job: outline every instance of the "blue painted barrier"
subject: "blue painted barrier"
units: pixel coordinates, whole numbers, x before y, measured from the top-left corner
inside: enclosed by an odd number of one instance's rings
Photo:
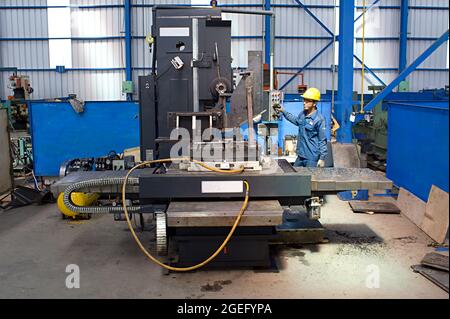
[[[416,102],[412,101],[402,102],[388,102],[388,144],[386,176],[393,181],[396,186],[405,188],[426,202],[432,185],[435,185],[448,193],[449,163],[449,120],[448,113],[449,106],[447,101]]]
[[[60,164],[69,159],[105,156],[113,150],[120,154],[126,148],[140,146],[139,129],[139,103],[118,101],[110,102],[86,102],[84,113],[77,114],[68,102],[30,102],[30,121],[34,162],[34,172],[36,176],[58,176]]]
[[[357,190],[355,191],[345,191],[337,193],[338,198],[343,201],[349,201],[353,200],[358,201],[367,201],[369,197],[368,190]]]

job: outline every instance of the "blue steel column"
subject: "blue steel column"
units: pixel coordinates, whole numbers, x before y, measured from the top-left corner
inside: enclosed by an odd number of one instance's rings
[[[264,38],[265,50],[265,62],[270,68],[270,48],[271,50],[270,43],[271,23],[271,18],[269,15],[265,15],[265,34]],[[265,0],[264,4],[266,12],[271,10],[271,1],[269,0]]]
[[[339,15],[339,48],[338,71],[338,88],[337,99],[335,105],[335,117],[341,127],[337,130],[337,142],[342,143],[352,143],[352,126],[349,118],[352,112],[353,82],[353,75],[354,70],[353,65],[354,43],[354,0],[340,0]]]
[[[401,14],[400,33],[399,66],[399,73],[400,73],[406,68],[407,62],[407,46],[408,24],[408,15],[409,7],[408,9],[409,1],[407,0],[401,0]]]
[[[132,81],[132,53],[131,49],[132,47],[131,24],[131,0],[125,0],[124,4],[125,38],[125,51],[126,77],[126,81]],[[132,100],[132,94],[127,94],[127,100]]]

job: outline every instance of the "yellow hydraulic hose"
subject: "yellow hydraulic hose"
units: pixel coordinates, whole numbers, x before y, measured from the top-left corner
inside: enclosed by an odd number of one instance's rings
[[[366,2],[367,1],[363,0],[363,4],[362,23],[362,67],[361,88],[361,98],[360,113],[364,113],[364,87],[365,67],[365,22],[366,6]]]
[[[178,158],[172,159],[165,159],[148,161],[141,163],[133,167],[126,175],[122,186],[122,204],[126,220],[129,228],[137,244],[141,250],[151,261],[168,270],[172,271],[185,272],[194,270],[202,267],[212,261],[224,248],[228,243],[239,223],[244,212],[247,207],[249,198],[249,185],[247,181],[243,181],[246,187],[246,193],[244,202],[229,233],[219,248],[208,258],[199,264],[189,267],[172,267],[161,262],[151,255],[138,238],[131,224],[131,223],[126,205],[126,186],[128,178],[133,171],[138,168],[149,164],[169,162],[181,160],[189,160],[206,168],[212,171],[231,174],[234,173],[239,173],[243,171],[245,167],[235,170],[221,170],[207,165],[198,161],[187,158]]]

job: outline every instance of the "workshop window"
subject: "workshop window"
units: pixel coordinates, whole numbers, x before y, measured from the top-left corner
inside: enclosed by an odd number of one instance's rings
[[[50,38],[49,43],[49,54],[50,68],[56,68],[56,66],[64,66],[67,68],[72,68],[72,55],[71,32],[71,21],[70,0],[47,0],[48,9],[48,37]],[[58,39],[51,39],[56,38]]]

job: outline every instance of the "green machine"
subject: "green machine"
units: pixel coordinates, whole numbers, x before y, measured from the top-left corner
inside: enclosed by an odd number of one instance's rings
[[[383,103],[381,102],[375,106],[370,114],[366,116],[366,120],[360,122],[354,126],[353,131],[354,135],[359,141],[361,145],[361,152],[367,154],[367,166],[384,171],[385,171],[386,156],[387,150],[387,132],[388,115],[387,110],[383,108]],[[373,92],[374,97],[385,88],[382,86],[369,86],[369,90]]]
[[[10,145],[13,164],[13,171],[19,175],[28,173],[32,169],[33,161],[31,137],[28,131],[28,123],[23,121],[19,123],[19,120],[23,119],[23,113],[20,118],[17,112],[12,105],[10,100],[4,102],[0,102],[0,109],[4,109],[7,111],[9,131],[10,131]],[[27,125],[18,126],[17,124],[22,124],[26,123]],[[19,127],[23,130],[17,130],[16,127]]]

